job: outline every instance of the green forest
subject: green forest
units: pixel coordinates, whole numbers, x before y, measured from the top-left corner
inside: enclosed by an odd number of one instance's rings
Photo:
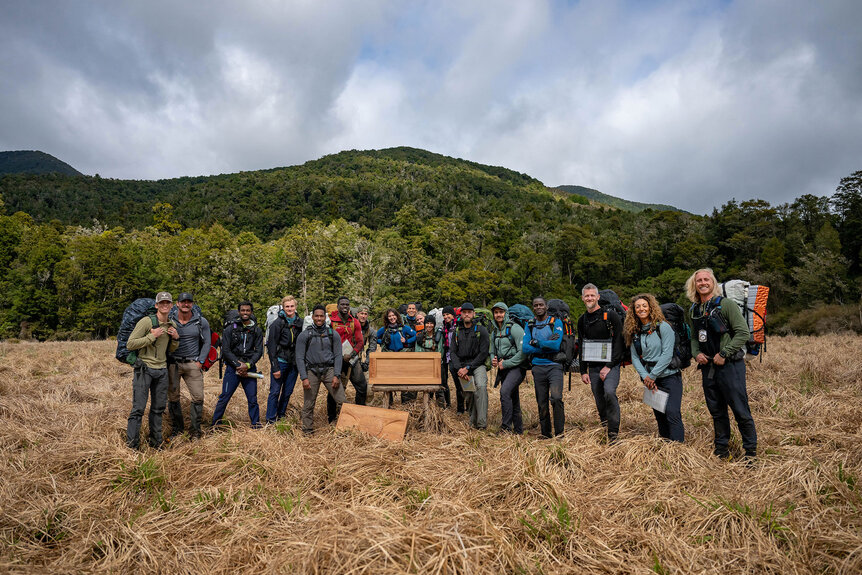
[[[297,166],[208,177],[188,177],[156,181],[115,180],[97,176],[8,174],[0,179],[0,338],[81,339],[115,335],[124,308],[137,297],[153,297],[158,290],[193,291],[206,316],[214,322],[243,298],[262,309],[289,293],[298,297],[301,310],[346,294],[354,304],[370,304],[375,312],[408,301],[419,301],[426,307],[469,300],[485,306],[498,300],[526,303],[535,295],[563,298],[580,314],[580,287],[587,282],[614,289],[625,300],[640,291],[651,291],[662,301],[684,302],[683,283],[695,268],[712,266],[720,280],[738,278],[771,286],[768,323],[771,333],[817,333],[847,329],[862,331],[859,305],[862,288],[862,170],[849,175],[821,196],[803,195],[790,203],[773,206],[763,200],[729,201],[706,217],[673,210],[626,211],[593,202],[580,195],[549,188],[528,175],[409,148],[372,151],[346,151]]]

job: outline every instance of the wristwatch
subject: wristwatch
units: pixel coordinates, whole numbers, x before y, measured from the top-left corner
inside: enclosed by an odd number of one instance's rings
[[[727,356],[726,352],[722,350],[722,351],[719,352],[719,354],[721,357],[726,359],[727,357]]]

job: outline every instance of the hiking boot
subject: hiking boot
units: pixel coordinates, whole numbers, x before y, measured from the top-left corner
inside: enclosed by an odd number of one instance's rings
[[[730,454],[728,448],[715,448],[714,451],[714,455],[720,459],[725,461],[730,459]]]

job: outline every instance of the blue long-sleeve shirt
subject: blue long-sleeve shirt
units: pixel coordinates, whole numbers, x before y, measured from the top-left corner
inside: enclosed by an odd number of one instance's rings
[[[545,365],[554,364],[553,355],[559,352],[564,334],[562,321],[548,316],[541,322],[536,322],[532,327],[528,324],[525,330],[522,348],[522,352],[531,355],[531,365]],[[536,340],[537,346],[530,345],[531,340]]]
[[[377,343],[381,346],[380,351],[392,351],[397,352],[408,348],[413,345],[416,339],[416,333],[410,326],[389,326],[378,329],[376,337]],[[384,337],[388,329],[390,332],[390,337],[385,339]],[[404,336],[406,342],[402,343],[400,335]]]

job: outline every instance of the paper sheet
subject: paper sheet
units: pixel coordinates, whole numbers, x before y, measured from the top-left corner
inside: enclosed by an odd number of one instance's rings
[[[645,387],[644,388],[643,402],[657,411],[665,413],[666,404],[669,396],[669,394],[659,389],[652,391]]]
[[[607,363],[611,361],[612,355],[612,340],[584,340],[583,345],[582,356],[584,361],[591,362]]]

